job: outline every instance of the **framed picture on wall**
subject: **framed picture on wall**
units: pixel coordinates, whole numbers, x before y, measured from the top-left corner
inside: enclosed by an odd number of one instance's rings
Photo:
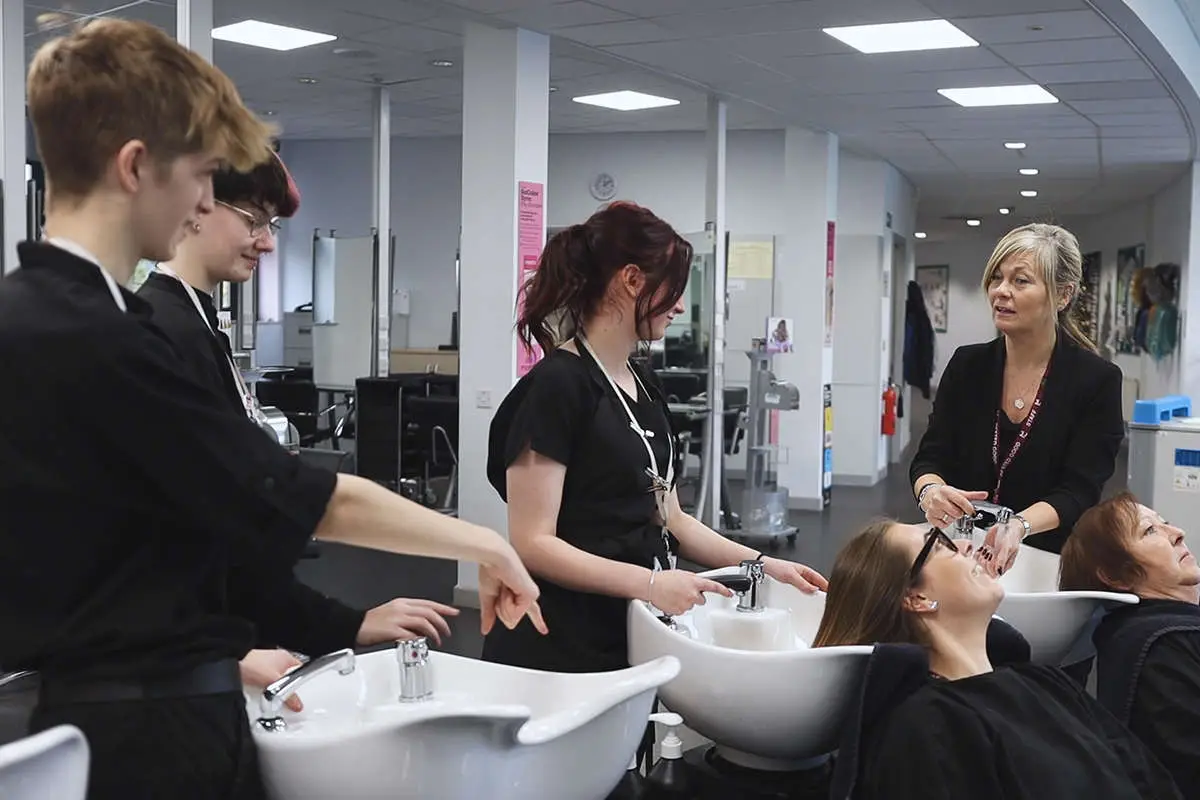
[[[1082,255],[1082,285],[1076,307],[1078,318],[1084,333],[1094,342],[1098,342],[1099,327],[1098,322],[1100,316],[1099,309],[1102,253],[1097,251]]]
[[[922,291],[931,323],[935,332],[944,334],[948,329],[948,265],[933,265],[929,266],[917,266],[916,271],[916,280]]]
[[[1136,341],[1136,330],[1139,308],[1139,301],[1135,294],[1135,282],[1138,274],[1144,266],[1145,256],[1145,244],[1139,244],[1119,249],[1117,255],[1116,296],[1114,304],[1115,352],[1123,354],[1134,354],[1138,352]]]

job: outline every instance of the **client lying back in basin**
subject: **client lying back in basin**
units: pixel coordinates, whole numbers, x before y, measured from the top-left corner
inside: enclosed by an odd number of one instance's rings
[[[1104,798],[1108,800],[1173,800],[1181,797],[1170,775],[1132,734],[1056,667],[1022,664],[993,669],[986,650],[987,628],[1004,595],[1002,586],[940,531],[886,520],[871,524],[841,551],[833,568],[824,616],[816,638],[818,647],[876,643],[858,710],[846,730],[831,796],[875,800],[898,798],[1020,800],[1051,798]]]

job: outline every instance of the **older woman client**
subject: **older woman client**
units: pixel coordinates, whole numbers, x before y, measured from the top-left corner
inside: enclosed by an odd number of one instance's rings
[[[1060,589],[1122,591],[1138,595],[1141,603],[1114,611],[1105,616],[1092,637],[1097,651],[1097,696],[1101,703],[1150,747],[1173,775],[1185,798],[1200,800],[1200,566],[1186,544],[1184,531],[1126,493],[1096,506],[1082,516],[1062,552]]]

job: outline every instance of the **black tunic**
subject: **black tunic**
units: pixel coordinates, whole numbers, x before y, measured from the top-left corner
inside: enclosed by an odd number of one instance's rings
[[[567,467],[556,534],[567,543],[598,556],[651,568],[656,557],[665,564],[666,549],[659,526],[655,524],[656,507],[648,474],[649,457],[612,388],[593,359],[580,347],[580,356],[561,348],[550,354],[519,381],[498,409],[489,434],[488,479],[502,498],[507,499],[506,469],[528,448]],[[616,670],[628,666],[626,614],[629,600],[571,590],[538,576],[543,614],[550,632],[543,637],[525,620],[513,631],[498,625],[485,640],[483,657],[487,660],[535,669],[569,672]],[[637,366],[633,367],[651,396],[625,397],[642,428],[655,433],[651,439],[660,474],[666,476],[671,431],[665,399],[657,378]]]
[[[210,662],[242,656],[253,643],[253,627],[227,611],[222,593],[231,561],[283,569],[294,563],[323,516],[337,479],[332,473],[306,466],[270,440],[242,414],[233,413],[219,392],[180,373],[178,351],[153,323],[151,306],[133,294],[121,292],[129,313],[119,311],[96,265],[52,245],[25,243],[19,249],[22,268],[0,280],[0,369],[6,390],[0,393],[0,664],[9,670],[36,669],[45,675],[89,679],[145,679],[171,675]]]
[[[1144,600],[1137,605],[1117,610],[1106,616],[1093,638],[1097,648],[1097,697],[1118,719],[1126,724],[1157,756],[1174,777],[1184,797],[1193,800],[1200,798],[1200,608],[1194,604],[1167,600]]]
[[[298,580],[290,565],[284,564],[272,572],[259,564],[231,564],[227,589],[228,610],[256,624],[258,647],[280,646],[314,656],[355,645],[365,614],[326,596]],[[180,280],[154,271],[136,293],[153,307],[153,324],[165,333],[179,355],[178,369],[196,382],[208,386],[222,397],[235,414],[244,414],[244,401],[230,366],[232,350],[228,337],[219,328],[216,308],[209,294],[197,290],[197,297],[209,324],[204,324]]]
[[[1025,664],[957,681],[930,681],[910,695],[888,715],[865,750],[860,799],[865,800],[895,800],[902,797],[931,800],[1171,800],[1182,797],[1168,773],[1145,746],[1059,669]]]

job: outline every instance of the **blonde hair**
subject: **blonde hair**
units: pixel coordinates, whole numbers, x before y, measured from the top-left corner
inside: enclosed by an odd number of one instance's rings
[[[183,155],[207,154],[245,172],[270,158],[272,129],[246,108],[228,76],[154,26],[143,22],[108,18],[91,22],[41,47],[30,63],[27,82],[27,102],[52,201],[84,197],[97,187],[110,161],[128,141],[141,140],[156,163],[164,165]]]
[[[1067,292],[1067,304],[1057,314],[1058,329],[1079,346],[1092,352],[1098,352],[1097,346],[1084,332],[1077,316],[1076,306],[1082,285],[1082,257],[1077,238],[1067,230],[1059,226],[1045,223],[1030,223],[1012,230],[1000,239],[986,265],[981,282],[982,290],[987,291],[993,275],[1006,260],[1017,255],[1029,255],[1047,288],[1050,303],[1055,303]]]

